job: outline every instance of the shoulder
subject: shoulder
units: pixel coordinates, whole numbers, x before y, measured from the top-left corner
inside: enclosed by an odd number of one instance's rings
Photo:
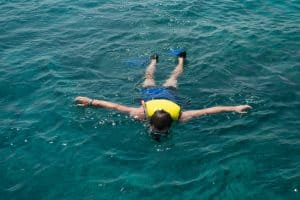
[[[189,118],[189,114],[186,112],[181,112],[178,120],[180,122],[186,122]]]

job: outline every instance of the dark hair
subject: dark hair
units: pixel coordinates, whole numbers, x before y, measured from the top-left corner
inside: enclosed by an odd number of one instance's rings
[[[171,116],[170,115],[170,114],[163,110],[158,110],[154,112],[154,113],[150,119],[150,124],[155,130],[153,131],[166,131],[170,128],[173,121]]]

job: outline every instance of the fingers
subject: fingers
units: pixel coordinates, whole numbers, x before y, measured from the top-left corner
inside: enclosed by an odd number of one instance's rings
[[[76,97],[75,100],[76,102],[80,101],[80,97]]]
[[[87,102],[87,100],[88,98],[80,96],[79,96],[75,98],[75,102],[77,103],[76,106],[83,107],[88,105]]]
[[[245,105],[245,108],[247,109],[251,109],[253,108],[249,105]]]
[[[237,109],[235,112],[242,114],[248,113],[242,109]]]
[[[237,110],[237,112],[243,114],[247,113],[247,111],[245,110],[251,109],[253,108],[249,105],[242,105],[237,107],[239,107]]]
[[[91,99],[86,97],[79,96],[75,98],[75,101],[79,103],[88,104],[89,101],[91,101]]]
[[[252,107],[248,105],[245,105],[243,109],[242,108],[243,113],[248,113],[244,110],[252,109]]]
[[[81,96],[79,96],[75,98],[75,101],[80,101],[85,98]]]
[[[252,107],[248,105],[241,105],[239,106],[238,106],[240,110],[243,110],[252,109]]]

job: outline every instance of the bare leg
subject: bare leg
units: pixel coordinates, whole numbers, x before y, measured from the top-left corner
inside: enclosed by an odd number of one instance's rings
[[[156,67],[158,57],[155,53],[155,55],[151,56],[151,61],[149,65],[146,70],[145,75],[145,79],[142,86],[145,87],[150,87],[155,86],[154,74]]]
[[[170,76],[165,82],[163,85],[165,87],[172,87],[177,88],[177,78],[181,75],[183,71],[183,67],[185,58],[185,56],[183,57],[178,57],[178,63],[174,70],[173,71]]]

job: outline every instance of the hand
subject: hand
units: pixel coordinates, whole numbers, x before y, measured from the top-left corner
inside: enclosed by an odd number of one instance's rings
[[[252,108],[252,107],[248,105],[238,105],[240,106],[235,106],[234,109],[235,113],[236,112],[244,114],[242,113],[248,113],[245,111]]]
[[[84,97],[79,96],[75,98],[76,103],[77,101],[77,106],[89,106],[92,101],[92,99],[85,97]]]

